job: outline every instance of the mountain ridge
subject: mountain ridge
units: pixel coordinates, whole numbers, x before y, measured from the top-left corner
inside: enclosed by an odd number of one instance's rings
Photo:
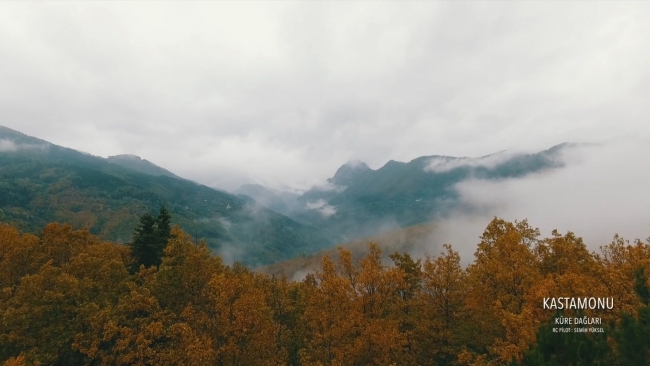
[[[51,221],[69,222],[78,227],[88,227],[91,232],[113,240],[124,242],[129,240],[139,215],[145,212],[153,213],[162,205],[167,205],[179,224],[194,236],[204,237],[215,252],[231,259],[259,265],[319,251],[335,244],[430,222],[451,212],[459,203],[455,185],[466,179],[506,179],[562,167],[561,152],[573,145],[564,143],[536,153],[516,153],[500,152],[476,158],[435,155],[417,157],[408,162],[390,160],[375,171],[359,160],[344,163],[323,186],[316,186],[300,195],[275,190],[256,184],[243,185],[233,194],[183,179],[145,159],[132,155],[119,155],[103,158],[56,145],[0,126],[0,188],[4,194],[0,198],[0,218],[17,223],[21,229],[28,231]]]
[[[172,213],[173,221],[193,236],[204,238],[211,249],[222,256],[251,265],[257,265],[290,258],[301,253],[314,251],[332,244],[321,230],[295,221],[260,205],[251,199],[242,198],[183,179],[170,176],[145,174],[110,162],[106,159],[86,154],[37,139],[7,128],[0,128],[0,137],[11,148],[0,151],[0,203],[2,220],[13,224],[27,232],[36,232],[50,222],[67,222],[75,228],[88,228],[90,232],[106,239],[121,242],[129,241],[140,216],[145,212],[154,213],[163,205]],[[41,149],[15,147],[32,145],[47,146]]]
[[[108,162],[113,163],[140,173],[158,176],[166,176],[183,179],[168,170],[161,167],[151,162],[136,155],[130,154],[119,154],[121,155],[110,156],[106,159]]]
[[[494,180],[514,178],[518,178],[534,173],[563,167],[564,163],[561,158],[561,153],[576,144],[565,143],[534,153],[523,153],[502,151],[476,158],[458,157],[435,155],[417,157],[408,162],[402,162],[391,160],[376,170],[368,168],[357,174],[349,175],[345,186],[339,185],[325,188],[313,187],[298,199],[307,207],[302,211],[292,215],[293,219],[341,234],[336,240],[343,241],[375,235],[384,230],[403,228],[428,222],[451,211],[458,203],[458,195],[455,189],[457,183],[469,178]],[[327,215],[323,214],[322,207],[327,207]],[[336,179],[330,178],[327,182],[332,183]],[[337,173],[347,166],[343,165]]]

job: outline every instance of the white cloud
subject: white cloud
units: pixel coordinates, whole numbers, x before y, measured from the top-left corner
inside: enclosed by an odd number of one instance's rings
[[[5,139],[0,139],[0,152],[14,152],[18,150],[17,146],[16,145],[13,141]]]
[[[480,167],[493,168],[500,164],[505,162],[523,153],[519,152],[511,151],[503,151],[497,153],[477,158],[473,158],[461,157],[462,158],[444,157],[440,156],[432,158],[424,170],[437,173],[449,171],[461,167]]]
[[[347,188],[346,187],[342,185],[338,185],[327,181],[323,181],[319,182],[316,182],[312,187],[317,190],[319,191],[326,192],[335,192],[339,193],[345,190]]]
[[[12,140],[6,139],[0,139],[0,152],[15,152],[21,150],[41,150],[46,149],[48,145],[45,144],[39,145],[32,144],[16,143]]]
[[[356,159],[352,159],[354,160],[350,160],[344,165],[350,166],[348,167],[356,168],[361,166],[365,164],[363,161]]]
[[[329,217],[335,214],[336,212],[336,207],[333,206],[326,203],[328,202],[320,198],[320,200],[307,202],[306,204],[306,208],[310,210],[316,210],[322,215],[325,217]]]

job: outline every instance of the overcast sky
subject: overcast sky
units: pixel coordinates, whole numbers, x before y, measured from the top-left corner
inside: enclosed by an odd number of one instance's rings
[[[57,144],[105,157],[125,153],[137,154],[182,176],[213,186],[232,190],[245,181],[305,188],[332,175],[347,160],[360,159],[376,170],[391,159],[405,162],[422,155],[480,156],[506,149],[540,150],[565,141],[598,142],[631,138],[650,139],[650,2],[523,2],[249,2],[72,2],[0,2],[0,124]]]

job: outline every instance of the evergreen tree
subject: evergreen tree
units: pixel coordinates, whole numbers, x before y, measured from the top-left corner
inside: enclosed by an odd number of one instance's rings
[[[136,271],[142,264],[146,267],[159,266],[162,260],[163,252],[171,235],[171,216],[166,209],[162,207],[157,218],[147,213],[140,217],[140,222],[135,230],[133,240],[129,245],[131,249]]]
[[[158,215],[156,219],[157,233],[158,237],[163,241],[166,246],[167,241],[171,236],[171,216],[166,208],[163,206],[160,210]]]
[[[620,323],[615,329],[614,336],[617,342],[619,355],[623,365],[637,365],[648,364],[650,361],[650,308],[648,305],[650,302],[650,291],[647,286],[648,280],[643,267],[641,267],[636,271],[635,286],[635,290],[643,305],[637,309],[638,316],[634,317],[628,313],[623,314]]]
[[[573,332],[575,326],[571,326],[572,331],[568,333],[554,332],[553,328],[558,327],[550,322],[541,326],[537,334],[537,344],[524,354],[522,364],[513,360],[512,366],[518,365],[537,366],[576,365],[611,365],[611,349],[607,341],[607,333],[595,333]],[[564,316],[563,312],[559,311],[554,317],[560,317]],[[579,313],[576,315],[580,317],[584,314]]]

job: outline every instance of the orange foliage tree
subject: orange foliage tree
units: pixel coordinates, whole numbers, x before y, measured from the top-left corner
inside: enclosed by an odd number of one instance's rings
[[[489,223],[481,237],[472,263],[463,267],[459,254],[447,243],[439,255],[415,260],[407,254],[391,254],[394,265],[387,265],[379,247],[371,243],[366,256],[355,262],[350,252],[340,247],[337,261],[324,257],[321,269],[298,282],[254,272],[238,264],[226,265],[202,243],[197,244],[178,227],[173,228],[159,266],[143,267],[133,274],[133,258],[129,247],[103,241],[84,230],[73,230],[69,225],[49,224],[38,236],[22,233],[10,226],[0,223],[0,363],[7,365],[419,365],[507,365],[513,360],[522,361],[527,348],[536,343],[537,329],[550,320],[554,312],[542,307],[544,297],[614,297],[616,310],[586,310],[584,315],[602,318],[604,323],[619,324],[621,310],[633,315],[645,305],[635,294],[635,288],[650,288],[647,277],[639,277],[638,273],[650,273],[650,244],[639,241],[630,243],[617,236],[598,253],[589,252],[582,240],[570,231],[563,235],[554,230],[547,239],[525,221],[509,222],[496,218]],[[615,352],[619,338],[609,338]]]

